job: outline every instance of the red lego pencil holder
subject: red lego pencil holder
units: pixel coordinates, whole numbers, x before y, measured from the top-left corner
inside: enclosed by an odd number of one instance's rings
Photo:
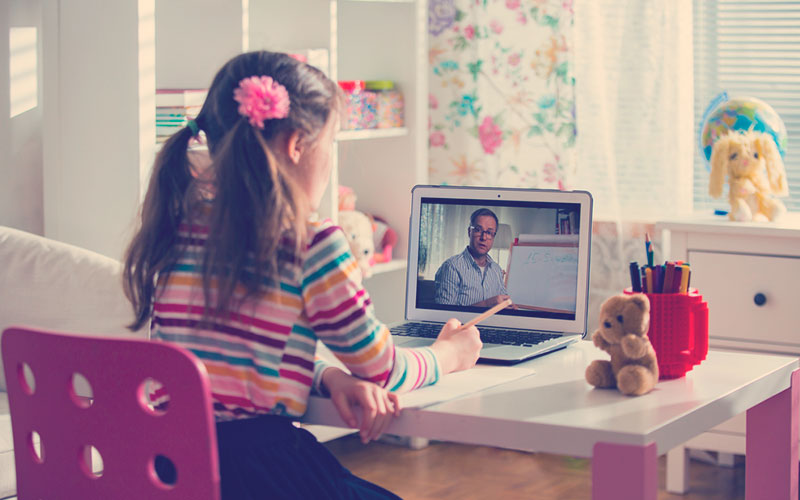
[[[682,377],[696,365],[706,359],[708,348],[708,306],[696,289],[690,289],[689,293],[645,293],[650,301],[650,321],[648,336],[657,356],[660,380],[670,379]],[[625,289],[625,295],[634,293],[629,289]]]

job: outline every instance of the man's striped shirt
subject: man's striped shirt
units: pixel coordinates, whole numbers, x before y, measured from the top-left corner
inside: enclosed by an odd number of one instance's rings
[[[469,246],[461,253],[453,256],[448,259],[440,266],[435,275],[435,302],[442,304],[468,306],[498,295],[508,295],[507,289],[504,284],[502,268],[487,254],[485,272],[480,267],[469,252]]]

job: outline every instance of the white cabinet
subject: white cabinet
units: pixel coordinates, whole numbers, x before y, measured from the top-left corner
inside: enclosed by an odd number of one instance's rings
[[[739,223],[720,218],[705,217],[658,222],[655,229],[662,231],[666,259],[688,261],[692,267],[691,286],[698,289],[709,304],[709,340],[711,349],[730,349],[794,355],[800,355],[800,323],[795,315],[799,295],[797,288],[800,283],[800,213],[791,213],[776,223]],[[667,490],[684,493],[686,489],[687,449],[711,450],[723,453],[743,454],[745,450],[745,414],[741,414],[669,452],[667,472]]]

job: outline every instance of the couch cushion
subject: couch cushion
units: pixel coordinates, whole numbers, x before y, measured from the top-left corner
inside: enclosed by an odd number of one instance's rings
[[[126,327],[133,319],[132,309],[123,292],[121,282],[121,264],[115,260],[91,251],[7,227],[0,226],[0,325],[0,332],[11,325],[38,327],[44,329],[84,334],[147,337],[147,327],[131,333]],[[0,360],[0,391],[7,386]]]
[[[15,467],[13,449],[13,442],[7,394],[4,392],[0,392],[0,498],[4,498],[16,494]]]

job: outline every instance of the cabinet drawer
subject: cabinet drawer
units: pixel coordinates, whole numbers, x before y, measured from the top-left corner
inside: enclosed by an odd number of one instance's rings
[[[691,286],[698,289],[709,304],[709,333],[712,338],[731,339],[757,343],[771,342],[781,344],[800,345],[800,329],[797,317],[798,307],[798,288],[800,284],[800,258],[766,256],[698,251],[689,251],[687,255],[692,268]],[[755,303],[755,296],[760,293],[767,300],[760,306]]]

